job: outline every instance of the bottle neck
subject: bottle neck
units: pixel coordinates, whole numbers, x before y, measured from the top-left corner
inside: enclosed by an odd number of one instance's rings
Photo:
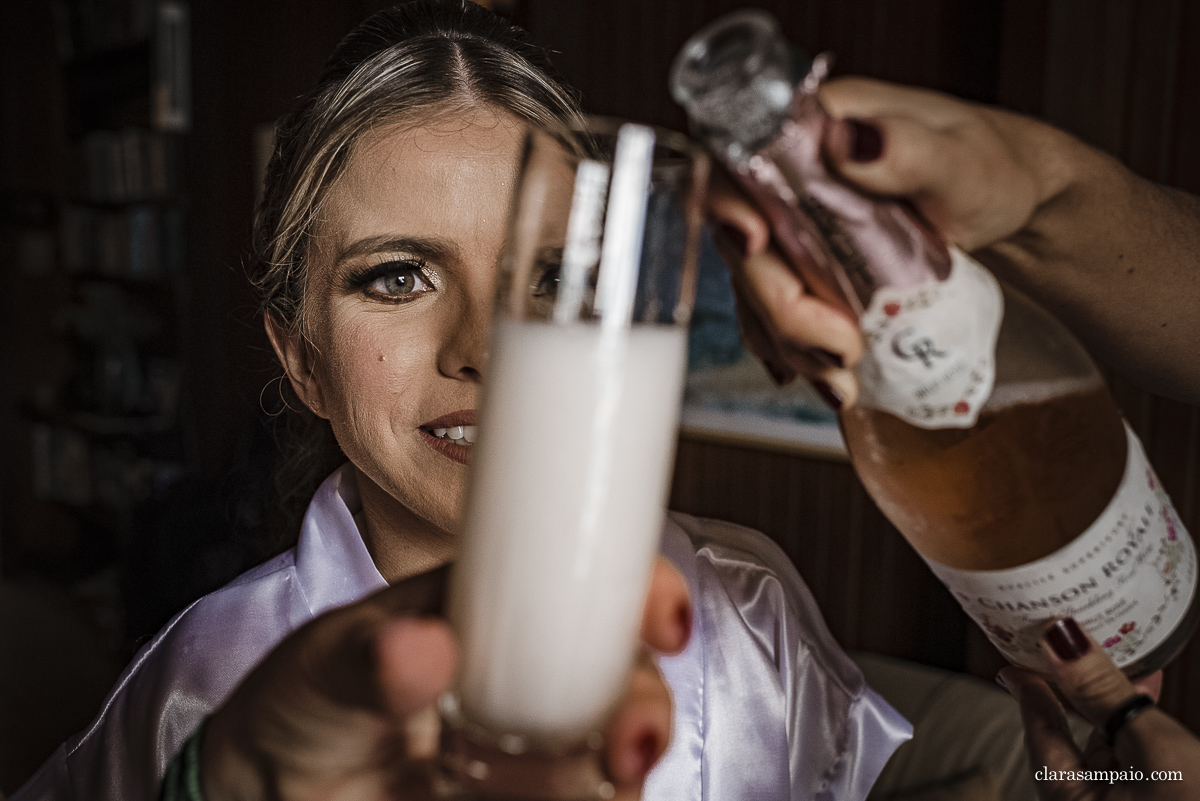
[[[807,71],[806,59],[783,38],[774,19],[762,11],[748,10],[727,15],[695,34],[685,45],[676,59],[671,72],[672,95],[687,110],[694,134],[721,158],[729,162],[737,162],[763,147],[777,136],[788,116],[792,101],[797,64]]]
[[[831,122],[817,94],[833,62],[827,54],[813,59],[800,81],[794,73],[793,53],[772,17],[758,10],[729,14],[693,36],[681,51],[672,68],[672,94],[687,109],[694,133],[724,162],[769,218],[777,246],[817,293],[859,317],[879,286],[907,287],[946,278],[950,270],[950,255],[942,239],[909,209],[894,201],[868,197],[829,172],[822,148]]]

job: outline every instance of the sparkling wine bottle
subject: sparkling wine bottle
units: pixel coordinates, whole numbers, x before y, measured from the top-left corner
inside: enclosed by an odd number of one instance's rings
[[[856,371],[861,396],[839,419],[854,467],[875,501],[1007,658],[1026,667],[1046,668],[1037,640],[1047,619],[1073,615],[1130,676],[1144,675],[1162,667],[1182,649],[1197,624],[1197,562],[1193,543],[1086,351],[1058,321],[951,245],[900,202],[865,196],[827,171],[820,147],[829,118],[816,93],[830,65],[827,56],[801,60],[767,13],[742,10],[699,30],[684,46],[672,69],[672,95],[687,109],[693,129],[755,201],[771,223],[774,244],[815,294],[857,319],[867,347]]]

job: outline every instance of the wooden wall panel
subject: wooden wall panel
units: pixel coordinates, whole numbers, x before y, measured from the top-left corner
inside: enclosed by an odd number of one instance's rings
[[[986,22],[999,18],[1000,3],[971,0],[862,0],[856,2],[767,0],[753,4],[776,15],[788,37],[811,53],[833,51],[838,74],[860,74],[954,91],[984,85],[993,97],[1000,28]],[[599,3],[580,0],[543,0],[521,7],[517,19],[527,25],[536,38],[562,55],[557,59],[564,73],[584,94],[585,106],[593,112],[633,117],[677,128],[685,127],[684,113],[668,98],[667,77],[672,58],[691,32],[725,13],[746,6],[741,0],[657,0],[653,3],[626,1]]]
[[[997,81],[996,102],[1012,110],[1027,114],[1040,115],[1043,107],[1043,95],[1046,42],[1049,12],[1048,0],[1008,0],[1004,5],[1001,23],[1001,40],[998,57],[999,63]]]

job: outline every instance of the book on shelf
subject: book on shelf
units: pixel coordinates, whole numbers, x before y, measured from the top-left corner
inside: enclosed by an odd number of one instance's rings
[[[188,5],[182,2],[166,1],[158,3],[155,25],[155,67],[152,80],[151,109],[154,126],[162,131],[185,132],[190,128],[191,118],[190,57],[190,22]]]
[[[59,24],[66,29],[60,32],[60,38],[66,39],[65,56],[79,57],[123,47],[149,38],[154,30],[156,0],[67,0],[59,5]]]
[[[135,125],[175,133],[187,132],[191,124],[190,5],[182,0],[68,0],[60,19],[59,49],[67,59],[67,89],[71,126],[77,135],[96,129]]]
[[[178,146],[172,135],[135,128],[127,128],[120,131],[95,131],[86,135],[81,144],[86,177],[87,193],[91,200],[98,202],[124,202],[149,199],[165,199],[176,193],[179,186]]]
[[[65,428],[44,424],[35,424],[30,428],[33,484],[35,497],[44,500],[54,500],[78,506],[88,506],[93,500],[90,444],[85,436]]]
[[[148,500],[155,492],[167,489],[184,475],[185,469],[180,463],[170,460],[153,458],[140,454],[127,442],[98,442],[67,426],[50,423],[37,423],[30,428],[33,484],[35,498],[83,508],[97,506],[117,511],[128,510]]]
[[[59,222],[59,251],[63,270],[69,274],[95,274],[135,280],[168,279],[183,273],[185,234],[183,208],[173,204],[135,204],[116,208],[69,204],[61,210]]]

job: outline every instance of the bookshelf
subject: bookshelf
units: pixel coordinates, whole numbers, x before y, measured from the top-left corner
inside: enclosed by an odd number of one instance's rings
[[[73,521],[73,546],[48,555],[33,547],[28,560],[67,577],[84,578],[107,569],[115,578],[140,508],[179,482],[193,468],[180,389],[184,371],[180,332],[188,301],[185,274],[188,200],[182,182],[183,140],[190,128],[189,5],[181,0],[66,0],[55,5],[56,46],[62,70],[61,118],[68,144],[64,183],[52,196],[26,200],[10,219],[20,219],[17,260],[23,272],[54,285],[43,305],[44,331],[57,355],[55,367],[28,384],[18,404],[28,435],[30,508],[24,516],[25,528],[37,531],[39,518]],[[112,595],[120,594],[114,577]]]

